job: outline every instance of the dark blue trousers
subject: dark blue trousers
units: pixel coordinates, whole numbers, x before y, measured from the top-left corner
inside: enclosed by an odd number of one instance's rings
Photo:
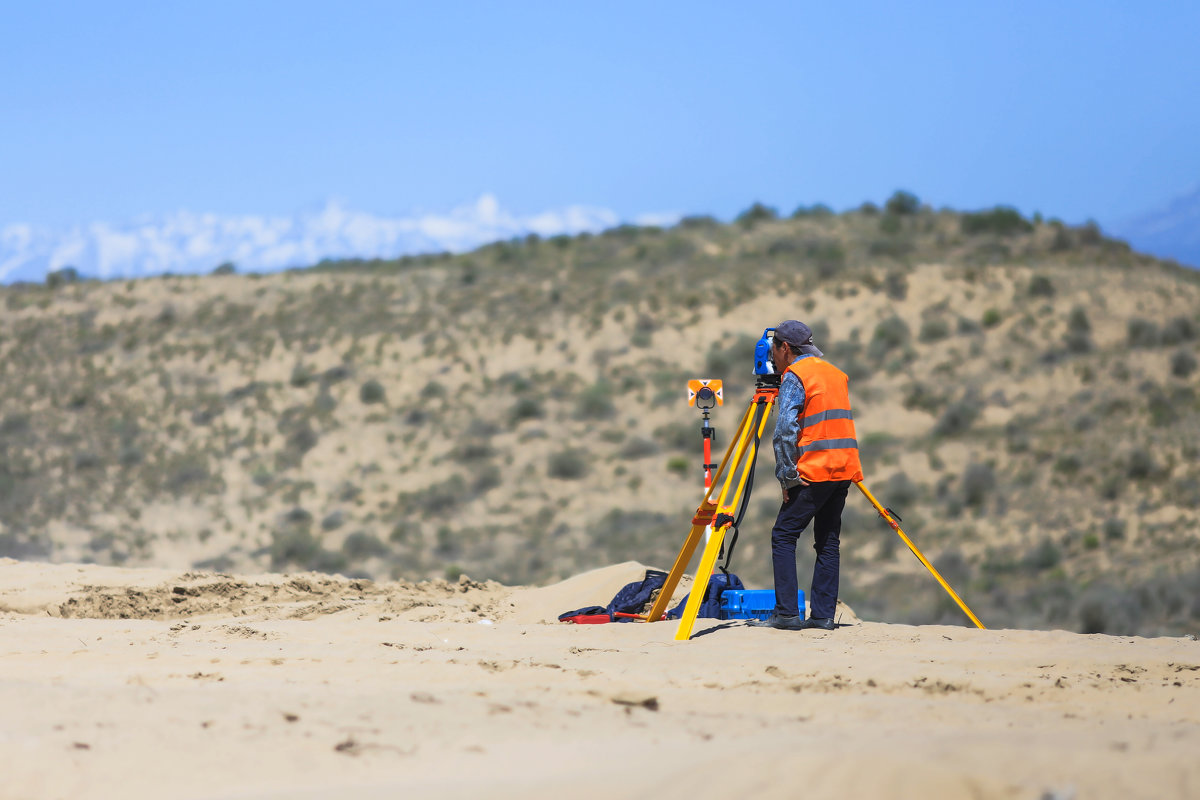
[[[798,578],[796,560],[797,540],[811,520],[814,524],[814,548],[816,552],[810,597],[811,617],[832,619],[834,615],[839,588],[841,516],[851,481],[833,481],[794,487],[789,491],[789,500],[781,505],[772,533],[772,556],[776,602],[775,613],[781,615],[798,615],[801,610],[797,608]]]

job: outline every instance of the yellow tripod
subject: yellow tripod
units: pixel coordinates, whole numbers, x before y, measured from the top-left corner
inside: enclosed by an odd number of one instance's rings
[[[647,616],[648,622],[661,619],[680,580],[707,528],[711,527],[712,533],[703,553],[675,638],[682,641],[689,638],[709,581],[727,532],[735,519],[734,514],[747,490],[748,480],[758,454],[759,443],[779,390],[777,381],[772,385],[760,380],[751,402],[744,413],[736,433],[712,478],[712,482],[692,520],[692,527],[656,600]],[[711,499],[719,484],[720,490],[715,503]]]
[[[760,441],[772,408],[778,397],[778,381],[759,380],[755,393],[721,462],[713,476],[711,485],[693,517],[691,529],[646,620],[653,621],[661,619],[683,574],[707,528],[711,528],[712,534],[704,550],[675,637],[676,641],[689,639],[711,575],[722,548],[726,534],[735,521],[734,514],[749,490],[748,484],[758,452]],[[878,512],[977,627],[983,629],[983,625],[903,531],[893,515],[878,502],[862,482],[856,482],[857,486]],[[715,502],[711,499],[719,483],[721,488]]]

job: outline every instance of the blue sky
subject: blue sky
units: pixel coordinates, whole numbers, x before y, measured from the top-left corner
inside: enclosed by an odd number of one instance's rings
[[[118,230],[176,213],[293,221],[321,217],[330,202],[375,219],[446,217],[492,196],[515,223],[576,206],[632,221],[663,213],[733,215],[757,200],[787,211],[819,200],[841,210],[906,187],[937,207],[976,208],[1002,203],[1075,222],[1121,220],[1162,206],[1200,184],[1200,3],[949,3],[442,3],[135,3],[113,2],[2,3],[0,62],[0,230],[32,230],[45,241],[99,222]]]

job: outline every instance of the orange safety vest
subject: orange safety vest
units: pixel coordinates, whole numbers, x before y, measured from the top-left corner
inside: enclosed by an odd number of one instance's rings
[[[849,481],[862,481],[863,477],[848,393],[848,376],[833,365],[817,357],[801,358],[787,368],[802,382],[805,393],[804,407],[800,412],[802,425],[798,439],[799,455],[796,466],[801,477],[808,482]]]

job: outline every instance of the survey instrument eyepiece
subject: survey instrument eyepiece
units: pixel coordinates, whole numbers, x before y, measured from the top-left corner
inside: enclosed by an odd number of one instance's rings
[[[777,374],[771,353],[773,345],[774,328],[766,328],[755,349],[754,375],[759,376],[771,376]]]

